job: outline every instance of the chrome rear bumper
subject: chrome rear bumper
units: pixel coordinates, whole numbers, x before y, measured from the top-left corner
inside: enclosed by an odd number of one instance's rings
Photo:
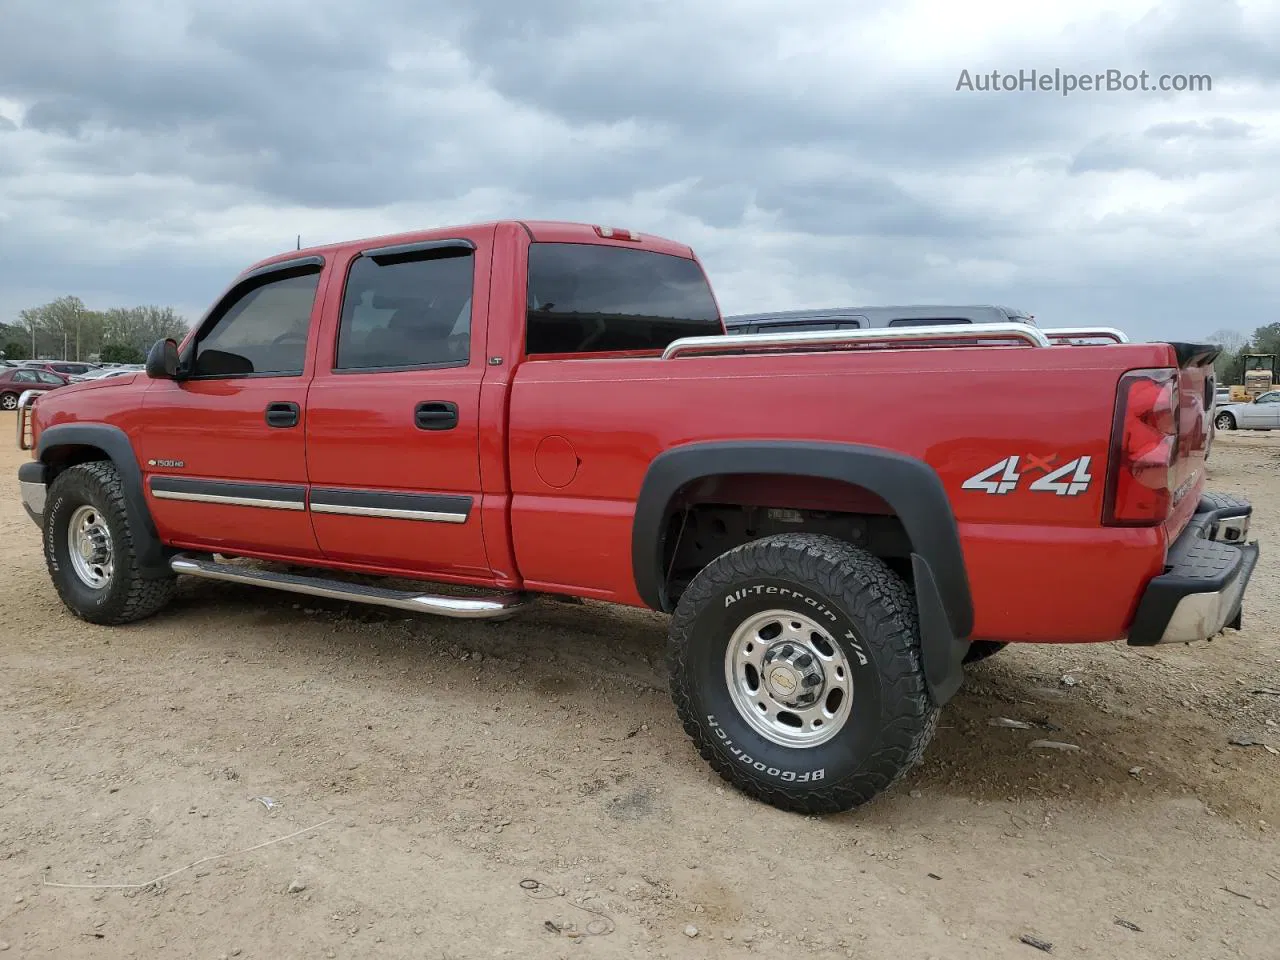
[[[1257,542],[1246,542],[1252,507],[1247,501],[1221,494],[1209,494],[1202,497],[1199,508],[1186,528],[1169,549],[1165,573],[1152,579],[1142,597],[1128,635],[1129,645],[1149,645],[1206,640],[1228,628],[1239,629],[1242,619],[1243,598],[1260,554]]]

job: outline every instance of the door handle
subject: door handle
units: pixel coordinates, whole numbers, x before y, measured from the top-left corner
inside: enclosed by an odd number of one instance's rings
[[[296,402],[270,402],[266,407],[265,418],[269,427],[284,428],[298,426],[300,409]]]
[[[456,403],[445,401],[425,401],[417,404],[415,408],[415,424],[417,428],[425,430],[447,430],[455,428],[458,423],[458,408]]]

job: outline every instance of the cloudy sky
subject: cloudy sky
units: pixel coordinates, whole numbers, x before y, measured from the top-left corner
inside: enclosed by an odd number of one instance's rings
[[[995,301],[1031,310],[1044,323],[1107,322],[1144,338],[1186,338],[1280,319],[1280,0],[949,2],[942,0],[684,0],[467,0],[272,0],[0,0],[0,320],[57,295],[76,292],[92,307],[158,302],[198,315],[234,273],[257,258],[294,247],[408,229],[505,217],[587,220],[654,232],[690,243],[701,254],[725,312],[852,304]],[[1030,72],[1209,74],[1211,92],[957,92],[960,74]]]

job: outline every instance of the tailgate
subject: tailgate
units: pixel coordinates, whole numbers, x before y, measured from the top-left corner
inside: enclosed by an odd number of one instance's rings
[[[1172,512],[1164,527],[1170,543],[1184,530],[1195,511],[1206,481],[1205,465],[1215,384],[1213,363],[1221,349],[1217,345],[1170,343],[1178,365],[1178,441],[1170,484],[1173,494]]]

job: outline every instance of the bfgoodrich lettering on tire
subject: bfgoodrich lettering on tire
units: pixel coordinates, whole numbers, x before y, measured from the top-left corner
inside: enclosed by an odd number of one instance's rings
[[[138,574],[134,534],[130,527],[120,474],[110,460],[76,465],[60,473],[50,486],[43,521],[44,552],[49,573],[61,600],[74,614],[89,622],[108,625],[122,624],[149,617],[171,600],[177,577],[144,578]]]
[[[759,539],[728,552],[705,567],[682,594],[670,624],[668,655],[673,699],[685,728],[702,755],[721,776],[750,795],[782,809],[805,813],[835,813],[860,805],[880,793],[918,762],[934,732],[938,711],[928,696],[920,660],[917,616],[911,588],[874,555],[835,538],[812,534],[785,534]]]

